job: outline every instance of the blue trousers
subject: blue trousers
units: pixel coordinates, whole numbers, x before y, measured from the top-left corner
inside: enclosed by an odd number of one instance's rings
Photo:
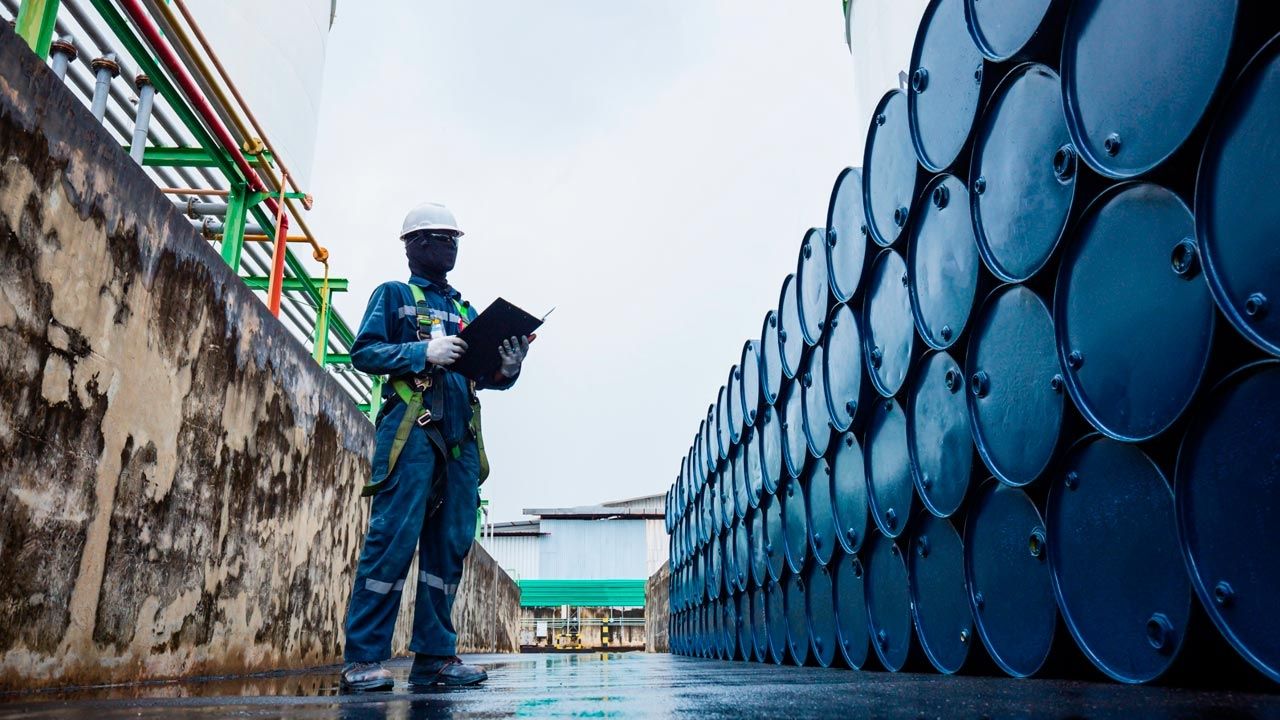
[[[414,653],[446,656],[455,655],[457,636],[450,615],[463,570],[463,562],[473,542],[477,518],[479,461],[475,440],[463,440],[458,458],[441,459],[422,430],[415,426],[388,480],[386,489],[372,497],[371,515],[346,616],[344,658],[346,662],[378,662],[391,657],[391,643],[405,581],[418,583],[410,648]],[[392,438],[402,412],[392,412],[380,422],[374,464],[385,461],[390,439],[385,427]],[[430,517],[426,517],[431,480],[438,462],[446,462],[442,506]],[[419,554],[418,577],[406,577],[416,548]]]

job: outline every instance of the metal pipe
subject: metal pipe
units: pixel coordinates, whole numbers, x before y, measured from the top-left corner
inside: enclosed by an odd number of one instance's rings
[[[96,85],[93,94],[91,110],[96,120],[102,122],[105,114],[111,82],[119,73],[120,68],[114,53],[109,53],[92,61],[91,66],[95,73]]]
[[[74,42],[74,36],[60,36],[51,43],[50,49],[52,62],[51,66],[53,71],[58,78],[64,81],[69,64],[77,59],[78,55]]]
[[[154,87],[146,76],[139,74],[135,80],[139,93],[139,101],[130,153],[131,158],[140,165],[142,164],[150,122],[155,91]]]
[[[160,187],[160,191],[165,194],[184,195],[197,195],[221,197],[226,197],[230,194],[228,190],[207,190],[202,188],[186,187]]]

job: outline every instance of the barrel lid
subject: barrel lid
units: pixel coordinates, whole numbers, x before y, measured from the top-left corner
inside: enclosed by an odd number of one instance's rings
[[[1203,118],[1227,69],[1240,10],[1238,0],[1079,0],[1071,5],[1063,40],[1061,62],[1066,120],[1075,145],[1088,164],[1106,177],[1126,179],[1152,170],[1181,147]]]
[[[880,100],[873,115],[866,137],[862,175],[864,211],[871,238],[880,246],[889,246],[895,242],[909,218],[916,188],[918,167],[909,125],[907,96],[900,90],[891,90]]]
[[[919,361],[907,399],[907,440],[913,480],[920,499],[929,512],[940,517],[949,517],[959,508],[967,493],[974,465],[974,451],[967,405],[963,370],[947,351],[933,351]]]
[[[725,385],[726,390],[724,398],[724,410],[730,444],[737,445],[740,441],[743,425],[742,420],[743,402],[740,396],[741,386],[741,373],[736,363],[730,368]]]
[[[1162,433],[1182,415],[1197,391],[1207,365],[1214,332],[1215,308],[1207,286],[1200,276],[1192,214],[1179,197],[1163,187],[1148,183],[1126,183],[1110,188],[1088,207],[1066,248],[1055,291],[1054,320],[1059,358],[1071,396],[1087,420],[1105,435],[1124,441],[1143,441]]]
[[[861,444],[852,432],[845,432],[837,438],[835,451],[832,458],[832,512],[839,542],[846,553],[856,553],[860,548],[867,532],[868,500],[865,461]]]
[[[1280,411],[1280,361],[1271,360],[1250,364],[1233,372],[1207,394],[1203,406],[1199,408],[1180,446],[1175,475],[1176,512],[1180,539],[1192,583],[1204,607],[1223,636],[1249,662],[1274,681],[1280,682],[1280,615],[1275,612],[1275,599],[1280,596],[1280,566],[1274,558],[1280,505]]]
[[[943,174],[935,178],[927,185],[917,210],[917,221],[912,225],[908,249],[908,288],[915,325],[926,344],[933,348],[944,349],[952,346],[964,331],[975,304],[982,261],[977,249],[965,186],[957,177]]]
[[[862,335],[857,314],[847,305],[842,303],[832,309],[824,341],[823,363],[824,381],[831,424],[839,432],[847,431],[853,424],[864,396],[864,377]]]
[[[820,667],[830,667],[834,660],[838,643],[835,622],[833,600],[833,580],[830,570],[824,565],[810,565],[804,576],[806,583],[806,613],[811,656]]]
[[[1000,480],[1014,486],[1026,485],[1041,475],[1054,455],[1063,421],[1064,410],[1062,382],[1053,335],[1052,317],[1043,301],[1032,291],[1021,285],[1007,285],[996,289],[987,298],[978,314],[968,346],[965,365],[968,382],[967,400],[977,451],[990,471]]]
[[[715,468],[718,461],[718,453],[715,423],[715,407],[713,403],[708,408],[706,417],[700,425],[702,436],[702,448],[704,456],[704,467],[706,474],[710,474]]]
[[[739,570],[736,563],[737,559],[734,536],[734,525],[730,525],[723,536],[718,540],[723,561],[724,589],[724,595],[728,596],[736,592]]]
[[[782,370],[781,349],[778,330],[778,314],[773,310],[769,310],[763,321],[759,349],[760,381],[760,389],[766,405],[771,405],[776,402],[782,386],[783,375]]]
[[[735,524],[732,537],[734,552],[735,583],[738,593],[744,592],[747,587],[751,571],[751,556],[749,530],[745,518],[739,518]]]
[[[719,389],[715,405],[715,421],[718,459],[722,461],[727,458],[732,446],[732,440],[729,434],[728,406],[727,399],[728,395],[726,387],[722,385]]]
[[[785,598],[787,621],[787,642],[792,660],[796,665],[803,666],[808,661],[810,644],[807,613],[807,603],[808,587],[803,575],[795,571],[785,579]]]
[[[964,532],[965,580],[979,635],[993,660],[1008,674],[1015,677],[1028,677],[1039,671],[1049,654],[1057,621],[1057,611],[1048,564],[1043,552],[1032,555],[1030,538],[1037,533],[1043,538],[1045,530],[1040,514],[1025,492],[989,478],[980,488],[967,515]]]
[[[766,607],[769,653],[770,657],[775,664],[782,664],[787,656],[787,630],[788,626],[783,587],[779,581],[772,581],[766,587]]]
[[[740,385],[737,395],[742,405],[741,412],[739,416],[743,426],[749,427],[755,424],[761,395],[760,388],[760,361],[758,340],[747,340],[744,345],[739,365]]]
[[[750,661],[753,655],[753,645],[751,621],[751,596],[744,591],[734,596],[734,610],[737,645],[741,660]]]
[[[788,478],[780,488],[778,497],[782,499],[785,554],[788,566],[793,573],[800,572],[806,563],[809,544],[807,522],[806,489],[799,478]]]
[[[809,453],[816,458],[822,456],[829,446],[831,431],[824,372],[825,363],[823,345],[813,347],[805,363],[804,371],[800,377],[803,415],[804,419],[804,432]]]
[[[868,619],[866,604],[863,562],[856,554],[839,553],[832,562],[834,612],[840,652],[847,665],[854,669],[860,669],[865,665],[868,655]]]
[[[809,471],[807,493],[809,539],[814,558],[822,566],[830,562],[834,549],[839,543],[836,537],[832,503],[831,485],[832,481],[831,468],[825,458],[820,458],[811,465]]]
[[[764,549],[765,536],[766,508],[762,506],[753,510],[746,519],[749,532],[751,577],[756,586],[763,584],[768,578],[768,560]]]
[[[758,507],[760,499],[764,492],[761,444],[760,435],[752,428],[748,428],[743,440],[743,450],[745,474],[745,484],[747,492],[747,500],[750,508]]]
[[[800,371],[804,342],[798,305],[797,286],[794,275],[789,274],[784,280],[781,289],[777,316],[781,366],[782,373],[788,378],[793,378]]]
[[[719,533],[726,531],[731,524],[735,513],[735,506],[737,490],[737,469],[734,465],[731,457],[725,464],[720,474],[719,493],[721,516]]]
[[[804,430],[803,390],[800,377],[789,382],[783,397],[779,402],[779,410],[783,412],[782,427],[784,464],[789,476],[798,477],[803,470],[807,454],[807,440]]]
[[[921,645],[930,663],[942,674],[958,673],[966,661],[974,637],[972,609],[964,586],[964,568],[963,545],[960,535],[949,521],[922,510],[913,521],[912,541],[908,548],[907,560],[912,613]]]
[[[1020,53],[1037,33],[1053,5],[1060,0],[969,0],[965,0],[965,13],[970,33],[980,52],[989,59],[997,62],[1007,60]]]
[[[735,515],[739,518],[744,517],[751,505],[750,500],[750,478],[748,474],[748,465],[747,458],[749,450],[745,442],[737,446],[731,458],[733,464],[734,480],[734,507]]]
[[[720,627],[722,639],[720,658],[724,660],[733,660],[737,657],[738,645],[738,627],[736,609],[736,603],[732,596],[727,596],[721,600],[720,609],[721,622]]]
[[[798,298],[798,307],[805,344],[816,345],[821,339],[825,323],[828,306],[829,282],[827,260],[825,249],[825,230],[820,228],[812,228],[805,233],[800,250],[796,275]]]
[[[757,662],[769,662],[768,635],[768,623],[764,584],[760,583],[748,593],[752,600],[751,604],[753,645],[754,657]]]
[[[924,11],[914,42],[909,80],[908,104],[911,134],[917,159],[930,172],[940,172],[951,166],[964,148],[978,110],[984,72],[984,59],[968,29],[963,0],[932,0]]]
[[[706,558],[705,566],[707,575],[707,598],[714,600],[720,596],[723,584],[723,559],[721,545],[714,537],[704,550]]]
[[[1250,62],[1228,96],[1206,144],[1197,179],[1195,203],[1195,215],[1208,284],[1225,316],[1242,335],[1269,353],[1280,356],[1280,307],[1271,306],[1280,302],[1280,247],[1276,242],[1276,228],[1280,226],[1280,204],[1275,202],[1275,161],[1273,153],[1259,152],[1260,148],[1272,147],[1280,129],[1280,40],[1280,35],[1269,41]]]
[[[902,532],[911,516],[913,496],[913,488],[906,432],[906,417],[901,407],[894,399],[880,399],[872,408],[865,437],[866,470],[870,513],[881,533],[895,539]]]
[[[1174,662],[1186,636],[1191,610],[1192,592],[1178,543],[1173,494],[1162,471],[1140,448],[1093,434],[1077,442],[1069,451],[1050,486],[1045,515],[1049,541],[1042,551],[1048,554],[1056,598],[1067,627],[1086,656],[1107,675],[1120,682],[1137,683],[1151,681],[1162,675]]]
[[[1002,80],[986,108],[975,135],[968,196],[974,232],[980,254],[990,271],[1003,281],[1020,282],[1032,277],[1049,262],[1066,228],[1074,200],[1077,174],[1077,155],[1063,118],[1061,86],[1057,73],[1042,64],[1028,63],[1016,67]]]
[[[761,507],[764,512],[764,520],[765,536],[761,544],[765,552],[767,569],[769,578],[776,581],[782,577],[785,565],[785,547],[786,543],[783,516],[783,501],[775,495],[770,495],[762,501]]]
[[[868,232],[863,204],[862,173],[859,168],[846,167],[837,177],[828,207],[826,247],[828,270],[831,291],[838,302],[848,302],[859,290],[866,262]]]
[[[887,249],[879,254],[873,264],[864,301],[861,329],[863,333],[864,361],[874,387],[882,396],[891,397],[901,388],[910,366],[915,334],[908,284],[907,266],[901,256],[895,250]]]
[[[866,567],[865,587],[869,624],[870,644],[883,665],[889,671],[896,672],[902,669],[908,658],[911,646],[912,626],[908,577],[905,563],[900,550],[893,540],[878,533],[873,533],[865,553]]]
[[[757,434],[760,439],[763,488],[766,493],[774,493],[782,475],[784,446],[782,423],[775,408],[766,406],[762,412],[759,429]]]

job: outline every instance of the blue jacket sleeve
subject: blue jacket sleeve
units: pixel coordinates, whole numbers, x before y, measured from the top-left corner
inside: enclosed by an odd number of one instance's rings
[[[424,370],[427,362],[426,343],[421,341],[398,342],[397,326],[405,321],[398,315],[399,295],[395,283],[384,283],[373,292],[352,348],[352,363],[355,368],[365,373],[395,377],[416,375]]]

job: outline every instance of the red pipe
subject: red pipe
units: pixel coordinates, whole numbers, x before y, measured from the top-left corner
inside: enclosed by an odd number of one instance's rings
[[[161,62],[173,75],[182,92],[186,95],[195,110],[207,124],[217,140],[229,154],[248,182],[250,189],[256,192],[267,192],[266,185],[241,154],[235,141],[204,96],[172,48],[164,39],[160,31],[139,0],[119,0],[122,6],[157,54]],[[264,201],[270,211],[279,218],[276,234],[276,246],[273,255],[273,264],[268,293],[268,304],[272,314],[278,317],[285,259],[285,242],[287,238],[288,219],[274,198],[268,197]]]

